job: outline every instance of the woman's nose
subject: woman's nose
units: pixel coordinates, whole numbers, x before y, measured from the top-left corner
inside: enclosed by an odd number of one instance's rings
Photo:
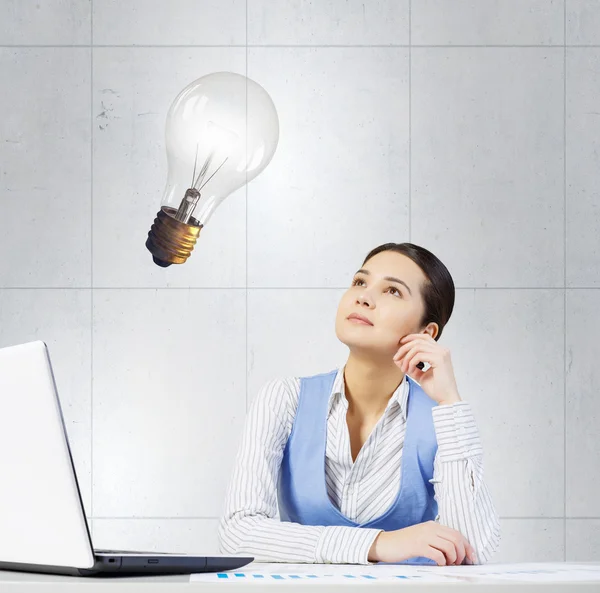
[[[372,306],[372,300],[369,295],[365,294],[362,294],[357,297],[357,301],[360,305],[367,304],[368,306]]]

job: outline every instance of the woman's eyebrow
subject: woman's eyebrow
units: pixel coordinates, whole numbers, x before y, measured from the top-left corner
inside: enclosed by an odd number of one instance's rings
[[[412,296],[412,292],[409,286],[403,281],[397,278],[389,276],[385,276],[384,280],[393,282],[398,283],[406,287],[406,288],[411,296]],[[361,273],[367,275],[371,274],[368,270],[364,269],[361,269],[356,272],[356,274]]]

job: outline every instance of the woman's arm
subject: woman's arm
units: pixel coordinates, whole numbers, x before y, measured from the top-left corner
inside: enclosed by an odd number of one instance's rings
[[[487,563],[499,546],[501,535],[499,518],[493,504],[483,476],[483,454],[479,435],[469,402],[461,401],[450,405],[441,405],[433,408],[433,418],[438,444],[438,450],[435,458],[433,483],[438,504],[439,522],[460,532],[474,548],[479,564]]]
[[[284,449],[290,433],[298,402],[298,384],[290,380],[273,380],[264,385],[257,395],[250,408],[226,499],[225,510],[219,526],[219,536],[221,553],[253,555],[257,561],[270,562],[347,563],[368,564],[368,553],[374,540],[381,530],[341,526],[307,526],[289,522],[281,522],[277,517],[277,482]]]

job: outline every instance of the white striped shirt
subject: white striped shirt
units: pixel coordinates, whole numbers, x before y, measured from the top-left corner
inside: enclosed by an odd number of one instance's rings
[[[291,431],[298,404],[300,385],[299,376],[268,381],[258,393],[250,408],[226,498],[224,513],[219,526],[221,553],[248,554],[263,562],[299,562],[368,564],[368,553],[380,529],[342,526],[310,526],[278,520],[277,483],[284,449]],[[328,494],[333,504],[351,520],[361,524],[382,515],[393,502],[399,489],[401,461],[406,423],[408,383],[404,378],[390,399],[384,412],[353,462],[346,419],[347,405],[342,367],[338,368],[329,401],[327,427],[325,476]],[[500,522],[483,478],[483,455],[478,431],[468,401],[461,402],[433,407],[432,412],[438,447],[434,462],[433,484],[438,508],[437,521],[461,532],[474,548],[479,564],[487,563],[500,543]]]

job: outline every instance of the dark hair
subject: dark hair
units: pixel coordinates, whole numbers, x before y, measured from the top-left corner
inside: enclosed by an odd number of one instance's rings
[[[421,293],[425,306],[424,314],[419,325],[424,326],[431,322],[438,323],[439,331],[435,339],[437,341],[441,336],[443,328],[449,320],[453,310],[455,299],[455,286],[451,275],[445,265],[432,253],[423,247],[410,243],[387,243],[374,248],[365,258],[363,265],[370,259],[379,253],[385,251],[393,251],[408,257],[420,267],[427,279],[421,288]]]

